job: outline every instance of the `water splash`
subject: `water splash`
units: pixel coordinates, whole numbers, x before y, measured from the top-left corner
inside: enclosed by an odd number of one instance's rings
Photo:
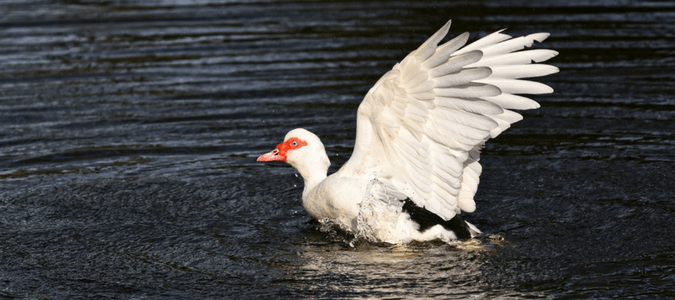
[[[351,247],[354,247],[354,245],[358,240],[358,236],[353,233],[350,229],[346,227],[336,220],[326,217],[318,221],[320,222],[317,228],[320,232],[326,233],[331,241],[343,243],[347,244]]]
[[[398,242],[397,225],[402,212],[402,208],[403,204],[400,200],[401,195],[395,195],[390,192],[392,189],[388,189],[384,183],[374,178],[368,185],[366,189],[366,193],[361,203],[359,204],[360,208],[357,218],[357,228],[356,237],[365,239],[370,242],[379,242],[383,241],[392,242]]]

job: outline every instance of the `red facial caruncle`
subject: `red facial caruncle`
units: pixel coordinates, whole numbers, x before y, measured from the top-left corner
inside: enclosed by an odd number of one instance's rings
[[[276,149],[268,153],[262,155],[257,158],[257,161],[282,161],[286,162],[287,158],[287,152],[293,150],[300,148],[309,144],[305,141],[295,137],[293,137],[282,143],[276,146]]]

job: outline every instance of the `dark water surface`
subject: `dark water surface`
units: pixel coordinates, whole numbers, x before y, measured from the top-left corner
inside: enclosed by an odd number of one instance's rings
[[[102,298],[371,298],[675,298],[675,121],[675,4],[671,1],[445,1],[337,1],[141,1],[15,1],[0,2],[0,297],[47,299]],[[302,182],[288,165],[255,163],[256,156],[273,148],[291,128],[304,127],[322,136],[335,170],[349,157],[353,144],[356,108],[368,89],[383,74],[448,20],[453,19],[452,36],[471,30],[473,39],[506,27],[513,36],[542,31],[553,33],[543,46],[561,51],[552,61],[562,72],[544,79],[557,93],[533,97],[542,104],[542,109],[524,112],[525,119],[488,144],[481,159],[484,167],[475,213],[464,215],[486,233],[477,240],[456,245],[429,243],[395,247],[358,242],[349,248],[349,237],[318,229],[303,210],[300,198]]]

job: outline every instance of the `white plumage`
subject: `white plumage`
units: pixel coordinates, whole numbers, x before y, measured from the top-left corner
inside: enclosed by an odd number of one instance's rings
[[[511,109],[532,109],[540,107],[535,101],[515,94],[535,94],[552,93],[552,89],[545,84],[521,79],[543,76],[559,72],[556,67],[538,63],[556,56],[558,52],[551,50],[524,50],[536,41],[541,42],[548,37],[549,33],[537,33],[522,37],[513,38],[498,31],[466,46],[467,32],[441,45],[437,45],[446,35],[450,26],[449,22],[389,71],[370,89],[358,109],[356,140],[352,156],[339,171],[327,177],[327,169],[330,164],[323,145],[315,135],[303,129],[295,129],[287,134],[284,140],[275,150],[259,157],[259,161],[286,161],[297,169],[304,179],[303,204],[310,215],[319,220],[330,219],[345,229],[377,241],[395,243],[441,238],[449,241],[459,235],[448,227],[447,223],[462,211],[473,212],[476,208],[474,198],[482,169],[479,163],[480,151],[485,141],[496,136],[523,117]],[[425,229],[402,204],[406,199],[429,212],[443,224]],[[364,217],[364,198],[388,204],[381,207],[369,202],[369,217]],[[473,234],[480,232],[469,223],[469,231]],[[378,207],[374,215],[372,207]],[[379,192],[373,190],[374,183]]]

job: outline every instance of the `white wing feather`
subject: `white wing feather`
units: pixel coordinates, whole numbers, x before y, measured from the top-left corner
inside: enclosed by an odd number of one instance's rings
[[[338,173],[347,176],[377,176],[419,205],[448,220],[462,211],[473,212],[476,208],[474,199],[482,169],[479,163],[480,151],[486,140],[495,137],[523,117],[509,109],[538,109],[539,103],[515,94],[534,94],[551,93],[552,89],[545,84],[521,79],[549,75],[559,71],[555,66],[531,63],[544,61],[557,55],[554,50],[521,50],[547,38],[549,33],[538,33],[514,39],[498,31],[462,48],[469,38],[467,32],[439,46],[438,44],[446,35],[450,26],[449,22],[381,78],[369,92],[359,107],[357,119],[357,133],[354,154]]]

